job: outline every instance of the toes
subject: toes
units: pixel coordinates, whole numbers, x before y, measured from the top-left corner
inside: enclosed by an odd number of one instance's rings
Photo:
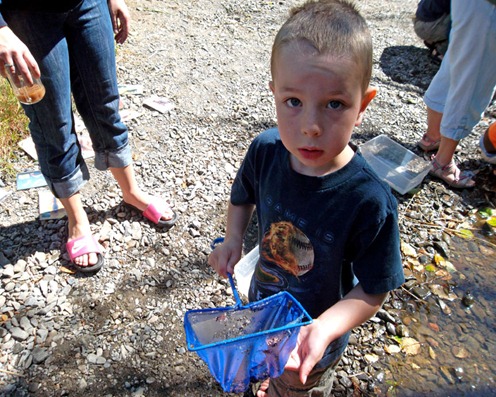
[[[77,266],[84,267],[91,266],[95,265],[98,261],[98,255],[95,253],[91,253],[89,254],[85,254],[75,258],[74,262]]]

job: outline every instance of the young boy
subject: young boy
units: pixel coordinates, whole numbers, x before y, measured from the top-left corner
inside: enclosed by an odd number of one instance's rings
[[[287,289],[315,319],[313,323],[301,329],[297,344],[281,376],[264,383],[267,390],[258,392],[258,396],[301,396],[330,395],[334,370],[346,346],[351,329],[363,323],[375,314],[386,298],[389,291],[400,286],[404,281],[400,252],[396,202],[388,186],[380,181],[362,157],[348,145],[354,128],[361,123],[365,109],[377,92],[369,86],[372,68],[372,47],[370,34],[365,21],[351,3],[345,0],[322,0],[309,2],[294,10],[276,36],[272,51],[270,88],[274,94],[279,128],[263,132],[253,141],[234,181],[228,212],[225,241],[210,254],[209,263],[222,277],[230,273],[241,256],[243,236],[256,206],[258,216],[260,255],[250,287],[249,298],[253,302]]]

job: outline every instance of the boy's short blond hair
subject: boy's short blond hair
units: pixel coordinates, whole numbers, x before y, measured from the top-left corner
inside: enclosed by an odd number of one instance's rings
[[[369,87],[372,71],[372,38],[366,22],[359,12],[354,3],[348,0],[311,0],[298,7],[293,8],[288,19],[282,26],[277,34],[272,48],[271,65],[272,76],[274,77],[274,63],[275,56],[281,48],[289,43],[300,41],[309,43],[319,54],[349,57],[362,66],[363,74],[363,93]]]

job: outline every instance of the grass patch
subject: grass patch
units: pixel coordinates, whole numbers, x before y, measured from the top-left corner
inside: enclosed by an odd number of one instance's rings
[[[16,97],[12,93],[11,89],[6,79],[0,78],[0,174],[14,174],[13,162],[16,158],[15,152],[18,147],[17,145],[19,141],[25,138],[29,135],[28,125],[29,121]]]

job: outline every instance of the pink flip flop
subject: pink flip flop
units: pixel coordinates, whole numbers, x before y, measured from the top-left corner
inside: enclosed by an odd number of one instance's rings
[[[166,220],[162,219],[163,214],[167,211],[164,210],[164,204],[159,202],[159,199],[154,199],[147,207],[144,211],[139,210],[138,208],[128,203],[124,202],[125,205],[139,212],[141,212],[144,217],[154,223],[156,226],[166,230],[170,229],[176,222],[178,218],[176,212],[172,211],[173,215],[171,219]]]
[[[92,235],[87,235],[68,241],[66,247],[70,259],[74,267],[76,267],[78,271],[83,272],[95,272],[102,268],[105,261],[103,256],[101,247],[96,238]],[[77,265],[74,261],[74,259],[82,255],[91,253],[97,253],[98,261],[94,265],[84,266]]]

